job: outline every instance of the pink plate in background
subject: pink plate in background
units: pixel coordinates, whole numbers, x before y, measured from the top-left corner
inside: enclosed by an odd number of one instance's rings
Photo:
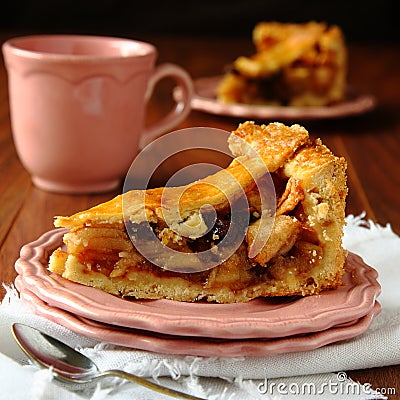
[[[355,93],[349,92],[346,100],[329,106],[307,106],[307,107],[256,105],[237,103],[225,103],[221,102],[216,99],[216,88],[222,76],[207,77],[201,78],[194,81],[195,94],[191,103],[193,109],[213,114],[242,118],[249,118],[273,120],[297,120],[320,119],[346,117],[365,113],[372,110],[376,105],[376,100],[373,95]],[[174,95],[179,98],[179,90],[177,90]]]
[[[343,285],[336,290],[326,291],[319,295],[303,297],[264,298],[237,304],[187,303],[168,300],[137,300],[117,297],[96,289],[68,281],[55,274],[49,272],[47,265],[49,254],[56,248],[62,245],[62,237],[66,230],[56,229],[43,234],[39,239],[24,246],[15,266],[25,289],[30,291],[49,306],[61,309],[77,316],[119,327],[131,328],[171,335],[190,336],[229,339],[277,338],[326,330],[334,326],[356,320],[370,313],[380,292],[380,286],[377,280],[377,272],[365,264],[360,257],[350,253],[347,259]]]

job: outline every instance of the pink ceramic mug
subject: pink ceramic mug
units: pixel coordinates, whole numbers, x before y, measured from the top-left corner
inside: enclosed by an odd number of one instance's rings
[[[16,149],[23,164],[30,173],[35,185],[45,190],[68,193],[87,193],[111,190],[118,186],[140,148],[161,134],[170,130],[183,121],[189,112],[193,88],[191,78],[185,70],[174,64],[155,65],[157,54],[155,47],[148,43],[121,38],[73,35],[40,35],[13,38],[3,44],[3,53],[8,73],[11,121]],[[184,94],[177,102],[174,109],[162,119],[152,125],[144,127],[146,104],[156,83],[166,77],[174,79]]]

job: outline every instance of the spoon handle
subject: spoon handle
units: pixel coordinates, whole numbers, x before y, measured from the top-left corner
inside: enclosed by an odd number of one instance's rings
[[[110,370],[99,373],[98,377],[113,376],[128,380],[136,383],[147,388],[166,395],[176,398],[192,400],[206,400],[201,398],[194,396],[175,390],[168,388],[152,382],[146,379],[126,372],[121,370]]]

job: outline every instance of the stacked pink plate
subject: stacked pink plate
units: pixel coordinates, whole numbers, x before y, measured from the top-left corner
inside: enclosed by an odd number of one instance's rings
[[[347,257],[343,285],[338,289],[324,292],[319,295],[304,297],[264,298],[237,304],[185,303],[168,300],[139,300],[117,297],[93,288],[70,282],[49,271],[47,267],[48,257],[55,248],[62,246],[63,228],[47,232],[35,241],[24,246],[15,265],[18,274],[15,283],[21,295],[33,308],[34,312],[83,335],[102,341],[148,351],[172,354],[208,356],[258,356],[277,353],[311,350],[331,343],[358,336],[368,329],[374,316],[378,314],[381,308],[376,299],[380,292],[376,271],[364,263],[361,258],[351,253]]]

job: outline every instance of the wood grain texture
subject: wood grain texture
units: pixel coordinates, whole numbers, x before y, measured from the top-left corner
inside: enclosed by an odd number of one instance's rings
[[[336,154],[344,156],[348,162],[348,177],[349,193],[346,213],[358,214],[366,210],[367,217],[383,225],[390,223],[395,232],[400,233],[400,76],[399,72],[400,56],[397,44],[376,44],[351,45],[349,81],[355,90],[374,94],[378,100],[378,108],[371,113],[357,117],[322,121],[301,121],[314,137],[320,137]],[[7,78],[4,65],[0,62],[0,281],[10,284],[16,276],[13,266],[22,245],[32,240],[53,227],[52,223],[54,215],[67,215],[112,198],[117,192],[95,195],[69,196],[44,192],[32,186],[29,176],[18,159],[12,138],[8,103]],[[248,41],[235,38],[220,38],[143,36],[138,38],[153,42],[159,48],[159,62],[175,62],[187,69],[194,78],[218,74],[239,54],[249,54],[251,47]],[[398,396],[400,392],[400,370],[398,365],[366,370],[348,371],[348,375],[361,383],[370,382],[374,388],[395,388]],[[208,126],[232,131],[242,119],[230,118],[193,111],[180,128],[195,126]],[[156,120],[171,108],[171,85],[164,81],[157,89],[150,103],[147,118],[148,122]],[[0,288],[0,299],[4,294],[4,290]],[[395,395],[390,399],[399,398]]]

